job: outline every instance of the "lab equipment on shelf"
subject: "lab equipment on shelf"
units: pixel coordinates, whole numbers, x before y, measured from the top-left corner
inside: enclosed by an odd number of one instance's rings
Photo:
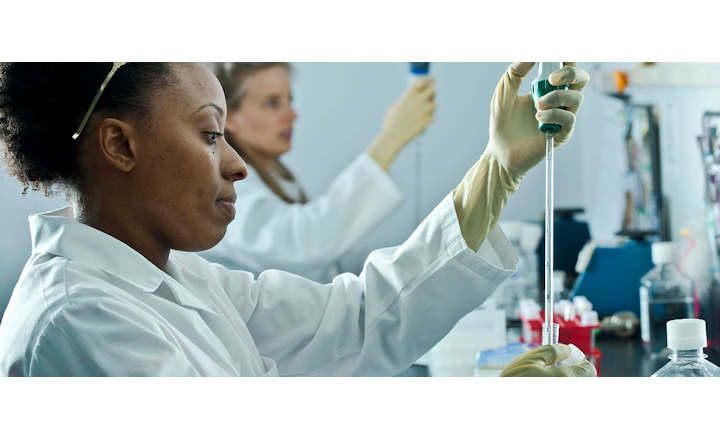
[[[605,243],[596,245],[590,257],[589,262],[578,278],[572,289],[572,296],[584,296],[592,302],[594,309],[603,317],[612,315],[619,312],[628,311],[640,316],[640,305],[638,293],[638,284],[643,275],[653,268],[650,242],[646,240],[648,234],[642,233],[637,233],[630,236],[627,241],[621,244],[609,244]]]
[[[706,208],[708,231],[708,241],[711,251],[711,259],[710,274],[711,282],[706,294],[700,295],[700,315],[706,319],[708,327],[709,344],[711,348],[720,349],[720,112],[714,111],[706,111],[702,117],[702,134],[697,136],[704,172]]]

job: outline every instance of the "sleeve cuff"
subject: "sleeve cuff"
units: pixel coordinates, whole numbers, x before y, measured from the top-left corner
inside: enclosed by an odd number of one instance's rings
[[[495,226],[483,242],[477,252],[472,251],[468,246],[461,232],[453,201],[452,191],[442,200],[429,216],[439,216],[446,242],[446,248],[451,255],[457,255],[461,262],[479,274],[490,281],[497,282],[504,280],[517,271],[518,257],[510,242],[499,227]]]

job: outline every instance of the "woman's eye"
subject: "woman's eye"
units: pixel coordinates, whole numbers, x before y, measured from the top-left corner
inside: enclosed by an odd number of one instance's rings
[[[280,103],[280,101],[276,98],[271,98],[266,101],[266,106],[270,107],[271,108],[275,108],[279,107]]]
[[[222,133],[214,132],[204,132],[207,137],[209,144],[215,144],[218,138],[223,136],[223,134]]]

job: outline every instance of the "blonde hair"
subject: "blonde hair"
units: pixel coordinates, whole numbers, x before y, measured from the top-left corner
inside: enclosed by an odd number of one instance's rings
[[[290,72],[290,63],[282,62],[257,62],[235,63],[228,62],[224,63],[216,63],[213,70],[223,88],[227,102],[228,112],[239,108],[247,92],[245,85],[246,80],[255,73],[275,67],[281,67]],[[279,197],[287,203],[307,203],[308,199],[303,189],[301,187],[299,199],[295,200],[286,193],[269,171],[257,159],[257,155],[250,149],[244,146],[227,131],[225,137],[229,143],[248,164],[253,167],[266,185]],[[277,164],[280,175],[287,180],[295,181],[293,174],[278,160]]]

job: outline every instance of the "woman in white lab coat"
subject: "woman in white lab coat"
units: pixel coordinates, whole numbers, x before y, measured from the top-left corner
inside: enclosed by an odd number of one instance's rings
[[[516,92],[532,63],[515,63],[501,80],[493,100],[489,144],[479,161],[401,246],[372,252],[361,275],[343,274],[323,285],[286,272],[271,269],[256,276],[211,263],[193,253],[216,245],[234,216],[235,183],[248,173],[244,162],[223,138],[227,110],[222,89],[210,71],[197,64],[126,63],[4,63],[0,69],[0,137],[9,171],[29,188],[66,191],[73,203],[68,208],[29,217],[33,250],[14,290],[0,326],[0,374],[18,376],[168,375],[172,376],[377,375],[396,375],[442,338],[463,315],[476,308],[515,270],[517,260],[507,240],[496,225],[500,211],[526,171],[543,157],[543,136],[538,133],[532,103]],[[572,89],[544,102],[536,118],[564,126],[557,139],[560,145],[569,139],[587,73],[570,65],[557,73],[553,81],[571,84]],[[512,375],[594,375],[589,362],[574,366],[548,366],[565,355],[560,345],[546,350],[544,360],[528,357],[513,366]]]
[[[432,79],[419,81],[405,91],[388,111],[382,129],[366,149],[334,179],[325,193],[309,201],[300,182],[282,162],[281,157],[291,149],[293,125],[297,115],[292,105],[289,63],[216,63],[215,72],[223,88],[228,105],[228,115],[225,130],[226,139],[249,165],[248,176],[237,189],[236,220],[230,224],[223,240],[202,256],[229,267],[258,273],[271,268],[289,271],[320,282],[328,282],[341,271],[339,260],[372,229],[382,222],[402,200],[402,194],[389,175],[389,168],[399,152],[431,123],[435,106]]]

